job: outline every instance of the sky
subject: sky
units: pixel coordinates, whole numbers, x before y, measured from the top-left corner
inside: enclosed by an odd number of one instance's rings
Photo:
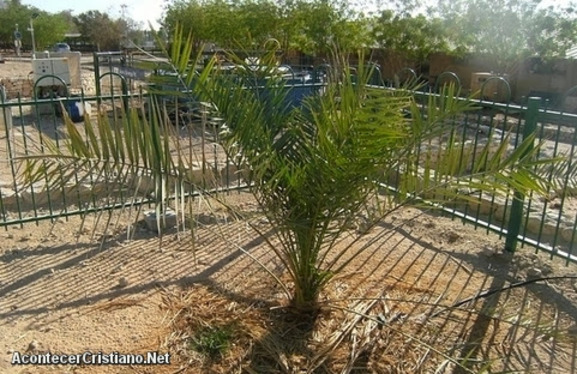
[[[162,10],[163,0],[98,0],[94,1],[80,0],[73,1],[67,0],[21,0],[22,5],[30,5],[51,13],[56,13],[65,10],[71,10],[73,15],[77,15],[90,10],[97,10],[101,12],[109,14],[112,18],[120,18],[122,15],[122,4],[126,5],[125,10],[125,16],[143,24],[144,28],[148,28],[148,22],[150,21],[156,30],[159,26],[157,19],[161,18]]]

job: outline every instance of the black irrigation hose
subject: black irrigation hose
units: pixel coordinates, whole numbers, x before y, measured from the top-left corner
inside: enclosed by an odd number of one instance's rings
[[[448,310],[460,307],[461,306],[472,301],[487,297],[500,292],[538,282],[543,281],[562,279],[577,279],[577,275],[569,275],[565,276],[560,276],[537,278],[528,280],[511,284],[505,287],[496,289],[490,289],[482,292],[476,295],[463,300],[459,301],[452,305],[447,307],[440,311],[432,314],[430,318],[435,317],[443,313]]]

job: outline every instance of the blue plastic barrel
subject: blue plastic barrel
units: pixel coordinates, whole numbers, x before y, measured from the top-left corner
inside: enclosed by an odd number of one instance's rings
[[[77,100],[73,99],[72,100],[68,100],[66,105],[66,109],[71,120],[75,123],[81,122],[84,121],[84,106],[80,100],[80,99]]]

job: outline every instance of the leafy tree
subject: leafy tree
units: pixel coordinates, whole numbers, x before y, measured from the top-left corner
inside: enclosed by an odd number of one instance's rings
[[[45,12],[33,7],[22,5],[20,1],[13,0],[6,3],[6,7],[0,10],[0,39],[3,43],[13,45],[14,37],[14,32],[17,24],[22,37],[22,42],[25,47],[31,49],[32,44],[31,33],[27,31],[30,24],[30,20],[34,17],[33,23],[35,32],[35,41],[38,50],[46,48],[63,39],[64,35],[69,29],[69,25],[65,17],[60,14],[52,14]]]
[[[239,48],[254,49],[262,46],[266,40],[276,37],[275,30],[277,29],[279,8],[272,2],[265,0],[253,0],[231,3],[220,0],[214,0],[201,2],[196,0],[190,1],[177,1],[167,7],[164,27],[173,32],[177,24],[181,25],[186,32],[191,32],[194,37],[192,41],[194,47],[193,49],[196,53],[204,43],[214,43],[223,48],[230,48],[235,49]]]
[[[69,30],[70,26],[66,18],[60,14],[55,14],[41,13],[39,17],[34,20],[35,40],[37,50],[50,49],[55,43],[63,40],[64,36]]]
[[[58,13],[56,14],[62,17],[66,22],[68,27],[67,28],[67,32],[70,33],[78,33],[78,29],[76,24],[74,15],[72,14],[73,10],[65,10]]]
[[[315,0],[313,1],[297,1],[288,17],[288,22],[293,23],[295,28],[292,40],[290,40],[290,46],[305,53],[314,55],[327,53],[338,44],[341,47],[347,49],[353,45],[356,38],[362,36],[363,32],[359,26],[361,22],[356,22],[346,17],[351,14],[347,4],[343,2],[333,2],[325,0]]]
[[[192,41],[194,50],[198,50],[203,42],[203,38],[206,37],[205,27],[206,20],[202,11],[201,12],[202,6],[198,1],[184,1],[175,1],[168,6],[167,6],[165,18],[163,20],[163,29],[169,34],[173,33],[175,28],[176,24],[181,24],[183,28],[189,31],[195,37]]]
[[[450,42],[454,47],[466,52],[481,53],[491,56],[497,63],[500,70],[506,72],[514,67],[517,62],[530,56],[538,56],[545,58],[563,56],[565,51],[577,42],[577,28],[575,24],[575,10],[574,6],[562,7],[558,5],[545,7],[543,0],[499,0],[495,1],[479,0],[438,0],[437,5],[429,11],[442,19],[446,33],[450,38]]]
[[[129,18],[121,18],[116,21],[120,30],[121,38],[121,45],[126,48],[132,48],[136,46],[141,46],[145,38],[145,33],[143,29],[141,24]]]
[[[107,14],[97,11],[89,11],[79,15],[75,18],[75,22],[84,42],[90,43],[96,45],[98,50],[116,50],[120,49],[125,36],[126,25],[120,20],[112,20]]]
[[[6,3],[4,8],[0,8],[0,40],[6,44],[12,44],[14,39],[14,32],[17,24],[23,37],[27,37],[27,32],[25,31],[29,21],[29,8],[21,5],[19,1],[12,1]],[[28,39],[24,39],[28,45]]]
[[[268,0],[249,0],[244,2],[240,2],[232,11],[238,13],[237,18],[239,23],[240,29],[237,35],[242,39],[237,39],[238,45],[248,47],[260,48],[271,38],[277,39],[279,34],[278,29],[279,29],[280,9],[275,3]]]
[[[355,50],[360,47],[370,44],[367,19],[358,16],[349,6],[347,2],[320,0],[309,1],[299,0],[295,1],[289,0],[279,3],[268,0],[247,0],[231,3],[220,0],[203,1],[193,0],[191,1],[177,1],[168,6],[164,26],[170,30],[174,30],[176,24],[181,24],[186,33],[190,31],[194,35],[193,44],[196,51],[204,43],[215,43],[221,47],[232,49],[250,49],[261,48],[270,39],[276,39],[284,50],[292,48],[311,54],[325,54],[338,44],[342,50]]]
[[[439,19],[431,19],[419,14],[415,16],[402,12],[395,12],[392,10],[383,10],[373,21],[371,34],[376,44],[380,47],[402,53],[407,57],[418,62],[424,62],[432,52],[449,51],[448,37]]]

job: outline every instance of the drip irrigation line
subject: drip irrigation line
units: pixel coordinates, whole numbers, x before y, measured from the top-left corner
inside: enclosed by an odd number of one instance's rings
[[[456,308],[473,301],[488,297],[494,294],[506,291],[512,289],[543,281],[555,280],[564,279],[577,279],[577,275],[569,275],[565,276],[558,276],[537,278],[514,283],[504,287],[496,289],[492,289],[486,290],[476,295],[457,302],[447,307],[442,310],[432,314],[430,318],[435,317],[443,313],[448,310]]]

